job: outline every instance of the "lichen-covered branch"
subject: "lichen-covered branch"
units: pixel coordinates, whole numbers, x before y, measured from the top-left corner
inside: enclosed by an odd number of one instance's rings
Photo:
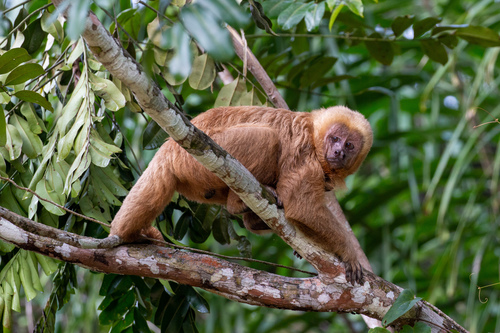
[[[327,284],[317,277],[305,278],[290,278],[253,269],[208,255],[192,253],[186,251],[153,245],[135,245],[121,246],[110,249],[89,249],[82,246],[88,242],[87,238],[40,224],[20,216],[3,208],[0,211],[0,239],[13,244],[21,248],[84,267],[95,271],[166,279],[201,288],[239,302],[260,306],[294,310],[332,312],[355,312],[379,319],[383,317],[399,294],[400,288],[380,278],[374,277],[372,282],[367,282],[360,286],[341,282]],[[420,301],[405,317],[400,319],[395,325],[401,325],[422,319],[448,329],[453,328],[466,333],[461,327],[453,326],[451,321],[438,315]]]

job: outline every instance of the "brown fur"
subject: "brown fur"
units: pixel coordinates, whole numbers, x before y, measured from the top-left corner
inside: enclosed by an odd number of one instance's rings
[[[340,226],[325,204],[325,191],[345,187],[344,179],[358,169],[372,145],[372,130],[366,119],[359,113],[340,106],[306,113],[263,107],[244,107],[224,107],[212,109],[194,118],[192,122],[236,158],[263,184],[274,189],[285,210],[285,216],[315,242],[327,250],[336,254],[345,262],[348,280],[361,282],[362,272],[344,226]],[[183,149],[172,140],[168,140],[159,150],[144,173],[128,195],[111,226],[111,235],[117,235],[129,242],[139,240],[142,233],[154,234],[151,222],[170,201],[176,190],[188,198],[199,202],[225,205],[231,214],[244,214],[245,226],[253,232],[260,233],[268,228],[221,180],[205,168]],[[337,154],[345,158],[336,160]]]

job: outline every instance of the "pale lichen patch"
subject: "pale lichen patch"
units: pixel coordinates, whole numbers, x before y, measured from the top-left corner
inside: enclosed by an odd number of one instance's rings
[[[154,256],[150,256],[150,257],[139,259],[139,263],[143,265],[145,265],[149,267],[151,272],[154,274],[158,274],[160,271],[160,269]]]
[[[228,268],[224,268],[216,272],[211,276],[210,281],[213,283],[217,282],[223,279],[224,277],[226,280],[230,280],[233,277],[234,273],[232,269]]]
[[[55,252],[59,253],[64,257],[70,257],[71,255],[71,248],[68,244],[64,244],[61,246],[56,246],[54,249]]]
[[[268,286],[257,285],[256,288],[256,289],[266,295],[269,295],[274,298],[281,298],[281,293],[279,289]]]
[[[2,231],[2,238],[13,241],[13,242],[18,243],[27,243],[28,241],[28,236],[24,231],[13,224],[7,220],[3,218],[0,218],[0,227]]]
[[[364,287],[355,287],[351,289],[352,299],[355,302],[360,303],[364,303],[366,299],[365,292],[366,291]]]
[[[328,294],[324,293],[318,296],[318,302],[322,304],[326,304],[327,303],[331,300],[331,298]]]
[[[394,299],[395,296],[393,291],[391,291],[387,293],[386,297],[390,299]]]

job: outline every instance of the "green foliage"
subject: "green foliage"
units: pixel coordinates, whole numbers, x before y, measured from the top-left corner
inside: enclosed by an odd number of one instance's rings
[[[168,136],[154,123],[145,118],[130,91],[93,58],[80,36],[87,9],[95,11],[101,21],[162,88],[162,92],[189,116],[218,105],[272,105],[267,96],[241,60],[235,57],[225,24],[244,30],[247,43],[293,110],[307,110],[344,103],[366,115],[374,129],[376,143],[358,174],[348,179],[348,192],[338,192],[342,206],[377,274],[424,297],[472,331],[500,331],[498,289],[493,286],[481,291],[490,300],[480,304],[475,289],[498,281],[499,232],[500,126],[496,123],[473,127],[499,118],[498,91],[500,84],[498,62],[500,4],[492,0],[423,2],[390,0],[378,3],[357,1],[299,1],[279,0],[257,1],[202,0],[186,5],[184,1],[149,1],[146,6],[128,1],[73,1],[68,20],[57,20],[61,10],[47,6],[48,1],[32,1],[3,13],[0,28],[0,111],[0,173],[44,198],[104,222],[110,222],[127,191],[153,154],[143,149],[157,149]],[[243,306],[178,284],[112,275],[103,277],[99,319],[103,331],[149,331],[148,322],[164,331],[233,332],[237,329],[250,332],[345,330],[345,319],[359,326],[359,317],[317,313],[301,314]],[[12,310],[22,311],[24,299],[36,305],[42,288],[51,292],[46,305],[33,307],[39,330],[56,331],[67,312],[74,289],[91,294],[85,278],[77,283],[73,266],[62,265],[48,287],[39,267],[51,275],[57,267],[52,260],[0,243],[0,309],[4,331],[22,331],[25,320],[12,320]],[[155,223],[167,239],[224,254],[254,257],[310,270],[307,263],[293,259],[290,249],[275,236],[256,237],[239,228],[240,221],[217,207],[206,207],[176,197]],[[7,183],[0,184],[0,206],[45,224],[93,237],[106,237],[107,231]],[[217,75],[225,67],[235,80],[224,85]],[[289,275],[288,271],[251,262],[252,267]],[[394,307],[397,317],[415,301],[412,295],[401,307]],[[403,332],[426,332],[429,327],[418,325],[403,328]],[[92,274],[92,284],[103,275]]]
[[[37,323],[35,330],[37,332],[55,332],[56,313],[69,301],[71,294],[74,294],[75,290],[78,286],[76,279],[75,267],[71,264],[66,263],[62,265],[54,276],[53,281],[53,288],[45,307],[43,310],[43,314]]]
[[[386,326],[392,323],[393,321],[402,316],[410,310],[417,302],[421,300],[421,298],[415,296],[411,290],[405,289],[400,294],[382,320],[382,325]]]

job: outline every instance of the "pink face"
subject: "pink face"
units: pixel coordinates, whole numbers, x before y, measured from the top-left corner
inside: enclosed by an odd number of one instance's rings
[[[357,156],[361,150],[363,143],[362,135],[357,130],[350,130],[343,122],[332,126],[327,133],[324,140],[324,156],[329,165],[332,170],[348,169],[351,168]]]

